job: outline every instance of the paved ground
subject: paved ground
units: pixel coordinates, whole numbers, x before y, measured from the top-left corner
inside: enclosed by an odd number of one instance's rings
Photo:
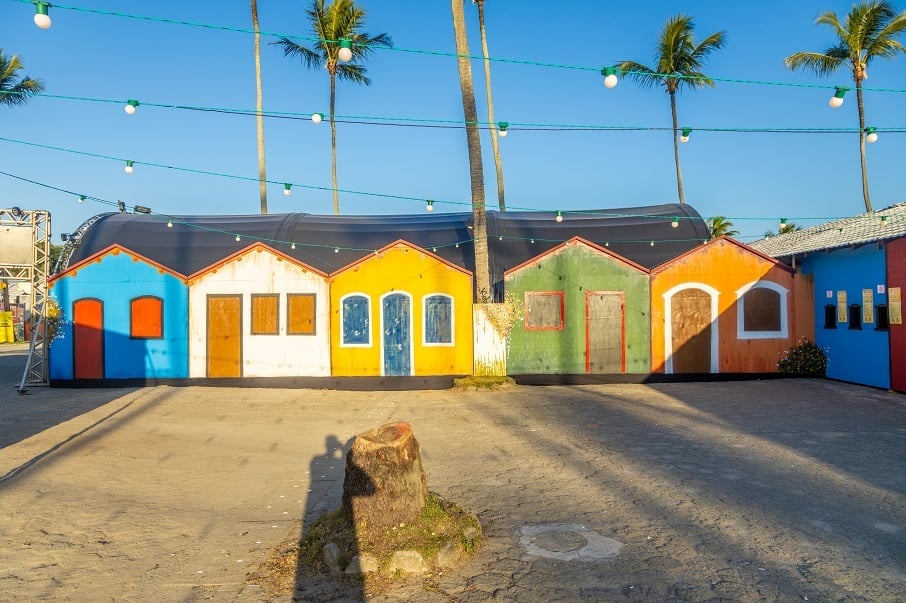
[[[516,388],[497,393],[438,391],[387,392],[169,387],[108,390],[30,389],[28,395],[17,395],[14,385],[21,376],[24,349],[0,348],[0,600],[266,600],[266,595],[244,581],[301,520],[338,505],[342,479],[342,446],[353,434],[389,421],[408,420],[420,442],[430,488],[478,513],[488,542],[473,560],[432,580],[432,592],[410,582],[375,601],[606,601],[617,600],[690,601],[906,601],[906,396],[821,380]],[[347,583],[305,582],[296,597],[309,601],[360,600],[365,596]]]

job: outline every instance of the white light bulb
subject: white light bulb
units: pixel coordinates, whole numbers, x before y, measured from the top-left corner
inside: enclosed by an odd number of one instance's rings
[[[829,99],[829,106],[832,108],[838,108],[842,106],[845,100],[841,97],[834,96]]]
[[[134,169],[132,165],[126,165],[124,168],[125,173],[128,174],[132,174],[134,171]]]
[[[51,18],[46,14],[42,14],[38,13],[34,15],[34,22],[36,26],[42,29],[47,29],[51,27],[52,23]]]
[[[507,131],[506,129],[503,129],[499,130],[499,136],[502,137],[506,137],[507,135]]]
[[[866,141],[869,143],[873,143],[877,142],[878,138],[878,134],[875,132],[870,132],[866,137]]]
[[[323,115],[319,113],[315,113],[311,115],[311,120],[314,124],[318,124],[322,122],[323,116]]]
[[[291,190],[287,188],[285,188],[283,192],[284,195],[286,196],[290,196],[291,194]]]
[[[563,219],[562,215],[558,213],[557,217],[556,215],[555,221],[559,223],[563,221]]]
[[[685,135],[682,135],[680,138],[680,142],[685,143],[687,143],[688,142],[690,137]]]
[[[338,52],[338,59],[342,62],[349,62],[352,58],[352,53],[351,48],[345,47],[341,47]]]
[[[611,89],[617,86],[618,82],[618,77],[614,74],[609,74],[604,79],[604,83],[605,87]]]
[[[134,115],[136,111],[136,107],[135,106],[131,104],[127,104],[124,108],[125,113],[129,115]]]

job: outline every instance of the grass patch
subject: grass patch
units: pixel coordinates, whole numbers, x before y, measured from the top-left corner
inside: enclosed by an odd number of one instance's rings
[[[454,379],[454,389],[461,390],[480,389],[495,390],[515,386],[515,380],[507,376],[472,376]]]

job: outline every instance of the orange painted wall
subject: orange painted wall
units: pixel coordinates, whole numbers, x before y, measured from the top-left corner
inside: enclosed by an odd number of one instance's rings
[[[666,351],[665,346],[666,322],[666,307],[664,293],[681,284],[694,282],[703,284],[717,290],[717,368],[720,373],[749,372],[775,372],[778,359],[802,335],[814,332],[814,319],[803,308],[811,307],[810,287],[799,275],[795,275],[775,262],[728,238],[722,238],[711,241],[654,270],[651,282],[651,351],[653,372],[665,372]],[[737,290],[758,280],[773,282],[787,290],[787,336],[783,338],[759,339],[738,339]],[[797,299],[800,287],[807,298],[802,304]]]

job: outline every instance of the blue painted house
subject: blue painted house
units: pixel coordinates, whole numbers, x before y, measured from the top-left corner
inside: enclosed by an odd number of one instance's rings
[[[891,388],[891,355],[888,268],[888,245],[906,234],[906,202],[893,206],[755,242],[751,246],[768,255],[784,260],[812,282],[816,343],[827,351],[829,361],[827,373],[828,378],[887,389]],[[799,296],[798,301],[810,296]]]
[[[51,384],[71,381],[90,382],[107,382],[118,379],[176,379],[188,377],[188,288],[185,277],[157,263],[118,245],[112,245],[54,275],[49,282],[49,293],[60,310],[59,323],[49,346]]]

